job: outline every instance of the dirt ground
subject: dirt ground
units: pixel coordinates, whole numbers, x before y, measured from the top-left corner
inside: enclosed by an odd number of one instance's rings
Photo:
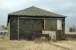
[[[76,40],[65,40],[63,41],[59,41],[55,43],[53,43],[53,44],[66,48],[69,50],[76,50]]]
[[[0,40],[0,50],[76,50],[76,41],[58,41],[58,42],[36,42],[36,41],[26,41],[26,40],[19,40],[18,42],[17,40],[10,41],[10,40]],[[73,49],[71,49],[71,46]],[[66,46],[69,46],[69,47]],[[70,48],[69,47],[70,47]]]

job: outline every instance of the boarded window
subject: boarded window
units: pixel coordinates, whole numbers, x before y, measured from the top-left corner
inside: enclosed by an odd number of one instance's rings
[[[57,20],[57,30],[62,30],[62,20]]]

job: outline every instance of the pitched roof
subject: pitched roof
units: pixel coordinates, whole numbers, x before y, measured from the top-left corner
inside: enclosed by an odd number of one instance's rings
[[[21,15],[34,16],[47,16],[60,17],[65,17],[62,15],[51,12],[47,11],[48,10],[43,10],[43,9],[32,6],[33,7],[26,8],[26,9],[15,12],[8,14],[11,15]]]

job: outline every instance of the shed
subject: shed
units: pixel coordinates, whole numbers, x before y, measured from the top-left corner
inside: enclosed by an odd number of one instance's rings
[[[47,35],[51,36],[51,34],[49,34],[52,33],[53,34],[52,32],[54,32],[54,33],[56,37],[53,39],[60,40],[65,38],[65,16],[55,13],[51,12],[48,11],[37,7],[31,6],[33,7],[26,8],[26,9],[15,12],[8,14],[8,26],[9,30],[8,28],[9,32],[9,38],[12,40],[29,39],[36,38],[43,36],[41,35]],[[50,33],[48,33],[46,32],[50,32]]]

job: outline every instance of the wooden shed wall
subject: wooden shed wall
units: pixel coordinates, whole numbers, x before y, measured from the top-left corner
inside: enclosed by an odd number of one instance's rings
[[[18,30],[18,17],[12,17],[10,18],[10,39],[18,39],[18,31],[19,31],[19,38],[22,39],[27,37],[27,38],[31,38],[32,36],[31,36],[33,33],[35,33],[35,35],[40,35],[40,33],[42,33],[43,28],[44,29],[44,20],[43,19],[31,19],[31,18],[30,19],[21,18],[19,17],[19,30]],[[52,19],[45,19],[45,30],[49,30],[49,31],[56,31],[58,40],[61,37],[61,38],[64,37],[64,31],[65,31],[65,20],[63,18],[62,23],[64,23],[62,25],[63,28],[62,28],[62,30],[57,30],[57,19],[56,18],[52,18]],[[28,36],[28,37],[27,36]]]
[[[57,35],[57,39],[60,40],[65,39],[65,18],[63,18],[61,19],[62,21],[62,30],[58,30],[56,31]],[[59,19],[59,20],[60,20],[60,19]]]
[[[45,19],[45,30],[52,31],[56,31],[57,29],[57,19],[53,18],[52,19],[48,18],[50,19]]]
[[[18,39],[18,17],[11,17],[10,20],[10,39]]]
[[[19,34],[20,36],[18,37],[23,38],[32,38],[32,36],[36,35],[38,35],[42,32],[43,26],[43,21],[40,19],[30,19],[24,18],[20,18],[19,21]],[[33,35],[33,34],[34,34],[34,35]]]

